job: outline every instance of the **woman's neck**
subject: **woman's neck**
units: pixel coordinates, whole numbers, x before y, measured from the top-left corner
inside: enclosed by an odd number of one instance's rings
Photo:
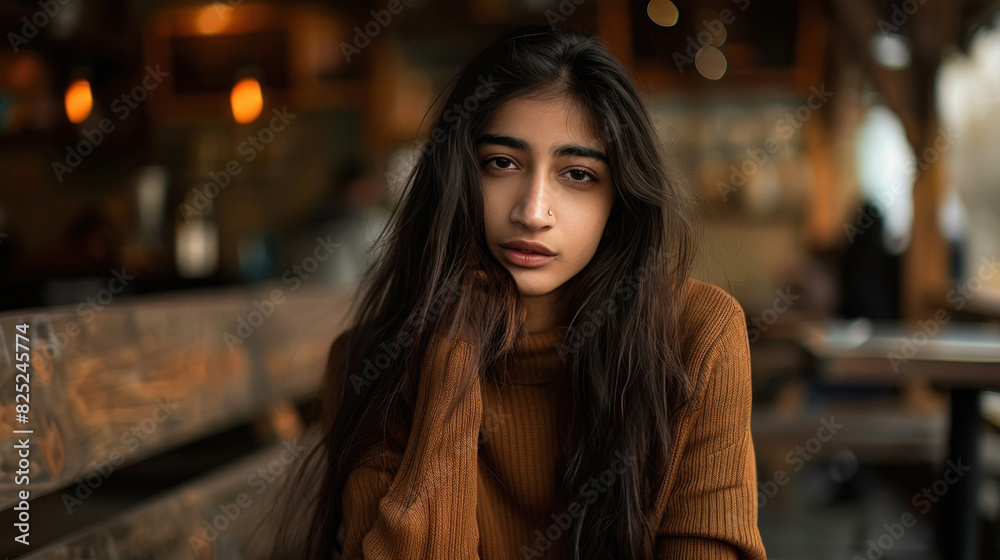
[[[548,331],[565,323],[565,317],[559,297],[559,289],[548,294],[537,296],[522,296],[524,302],[527,309],[527,316],[525,322],[525,329],[528,333]]]

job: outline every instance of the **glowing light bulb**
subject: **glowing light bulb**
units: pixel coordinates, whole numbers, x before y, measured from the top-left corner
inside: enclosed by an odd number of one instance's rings
[[[263,104],[262,93],[260,85],[256,79],[250,78],[245,78],[237,83],[233,88],[231,95],[231,105],[234,118],[239,124],[245,124],[253,121],[260,115]]]
[[[195,19],[195,26],[199,33],[208,35],[218,33],[226,29],[231,21],[233,8],[230,6],[225,6],[218,3],[213,3],[213,5],[204,7],[200,9]]]
[[[90,84],[87,80],[81,79],[73,82],[68,88],[65,95],[65,107],[67,116],[70,121],[75,124],[82,122],[89,116],[93,106],[93,98]]]

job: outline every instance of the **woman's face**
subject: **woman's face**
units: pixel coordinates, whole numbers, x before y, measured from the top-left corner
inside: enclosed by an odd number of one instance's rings
[[[493,255],[513,276],[523,297],[541,296],[552,293],[584,268],[596,252],[615,199],[615,194],[602,141],[593,131],[585,110],[567,96],[544,98],[513,98],[502,105],[477,141],[484,200],[486,241]],[[508,246],[520,241],[543,244],[538,250],[552,255],[526,254]]]

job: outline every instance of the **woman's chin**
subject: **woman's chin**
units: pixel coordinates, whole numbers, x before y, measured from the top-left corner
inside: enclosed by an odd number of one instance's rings
[[[523,297],[537,297],[546,295],[552,292],[555,287],[551,287],[547,285],[540,285],[537,283],[529,283],[517,281],[519,294]]]

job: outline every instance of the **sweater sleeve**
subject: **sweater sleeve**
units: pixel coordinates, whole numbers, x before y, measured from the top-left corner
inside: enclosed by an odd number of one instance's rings
[[[676,478],[656,540],[656,558],[674,560],[767,560],[757,523],[756,466],[750,427],[752,396],[751,370],[748,336],[743,312],[737,301],[727,294],[725,309],[721,315],[721,330],[715,329],[715,339],[705,353],[697,383],[686,440],[681,440]]]
[[[392,559],[396,560],[436,558],[478,559],[477,493],[478,436],[482,415],[482,402],[478,372],[473,372],[473,382],[447,422],[444,415],[451,401],[458,397],[458,386],[464,369],[471,366],[474,348],[467,342],[435,334],[419,376],[414,414],[405,449],[390,449],[383,445],[362,458],[346,479],[342,497],[345,536],[343,559]]]

